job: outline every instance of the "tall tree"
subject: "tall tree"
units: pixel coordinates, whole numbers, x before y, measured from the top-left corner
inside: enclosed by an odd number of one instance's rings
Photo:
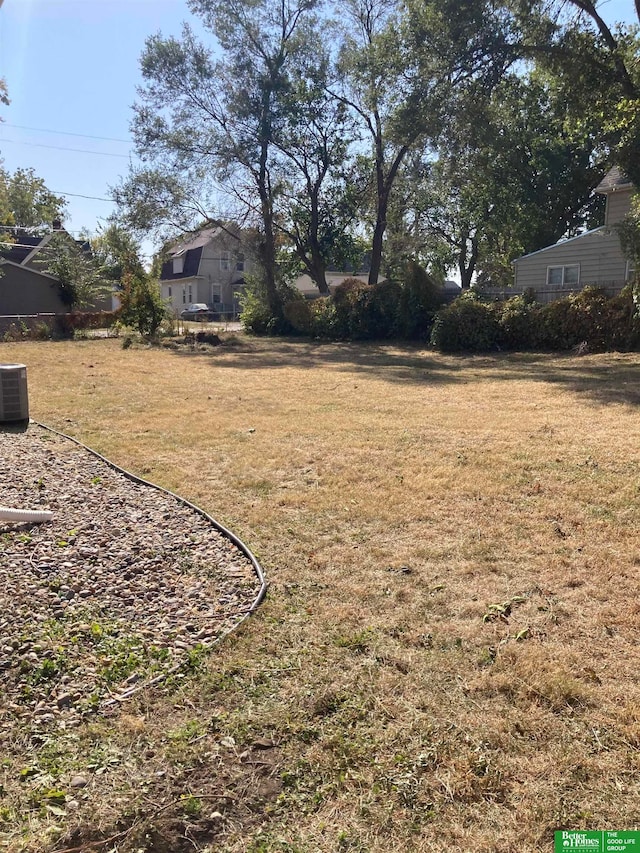
[[[407,81],[403,87],[404,59],[399,34],[399,4],[393,0],[349,0],[339,8],[345,22],[338,64],[343,84],[333,90],[334,95],[351,110],[360,124],[363,140],[368,142],[368,161],[372,170],[371,193],[374,213],[371,244],[369,284],[377,283],[381,271],[384,239],[392,190],[402,164],[409,151],[424,132],[425,111],[416,112],[408,108],[412,98],[406,93]],[[421,89],[426,100],[426,85]]]
[[[595,114],[583,115],[580,124],[567,120],[563,89],[558,89],[554,80],[539,74],[527,77],[510,74],[496,87],[488,100],[466,100],[456,108],[456,126],[451,126],[429,178],[432,186],[432,206],[424,204],[424,226],[438,240],[444,240],[454,254],[463,286],[469,286],[475,273],[481,273],[484,280],[502,286],[509,284],[512,276],[511,263],[514,257],[545,247],[597,223],[600,209],[599,198],[592,192],[601,177],[603,151],[599,150],[598,140],[602,132],[602,116]]]
[[[156,35],[149,39],[142,59],[143,85],[135,112],[133,128],[140,156],[154,167],[132,175],[119,194],[120,200],[146,199],[147,213],[153,215],[154,190],[169,203],[173,194],[183,202],[190,197],[204,197],[203,207],[208,207],[216,180],[235,200],[245,221],[259,222],[261,237],[257,247],[269,306],[275,317],[281,313],[277,284],[277,198],[281,183],[273,138],[282,119],[283,95],[289,88],[288,68],[295,57],[309,48],[310,29],[317,0],[190,0],[190,9],[200,17],[223,55],[218,61],[185,24],[181,40]]]
[[[343,103],[332,96],[328,89],[332,71],[330,60],[319,43],[314,56],[301,56],[292,70],[289,87],[285,95],[281,121],[274,136],[274,145],[282,161],[281,203],[276,225],[293,249],[299,266],[316,284],[321,294],[329,294],[326,276],[327,267],[332,264],[343,265],[353,252],[353,240],[350,235],[350,228],[356,216],[357,193],[349,182],[348,152],[353,131],[353,123]]]
[[[0,167],[0,225],[9,226],[44,232],[50,230],[54,220],[62,219],[66,208],[66,201],[53,193],[47,188],[43,179],[37,176],[32,168],[18,168],[13,174]]]

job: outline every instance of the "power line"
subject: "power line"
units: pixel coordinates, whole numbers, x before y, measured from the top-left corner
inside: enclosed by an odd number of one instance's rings
[[[114,203],[115,199],[111,198],[95,197],[93,196],[74,193],[59,191],[52,191],[51,192],[56,195],[84,198],[85,199],[97,200],[105,202]]]
[[[0,144],[6,142],[33,147],[37,147],[55,150],[59,150],[79,153],[83,153],[120,158],[129,159],[129,154],[120,154],[108,152],[94,151],[87,149],[81,149],[59,146],[55,146],[38,143],[33,143],[8,139],[4,138],[0,138]]]
[[[91,135],[49,129],[37,128],[4,122],[5,126],[31,131],[48,133],[92,139],[125,143],[130,144],[132,140],[117,138],[103,136]]]

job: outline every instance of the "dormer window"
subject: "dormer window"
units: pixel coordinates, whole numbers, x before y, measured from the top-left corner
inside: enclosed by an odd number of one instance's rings
[[[184,267],[184,257],[185,256],[181,255],[173,258],[173,273],[174,275],[183,273]]]

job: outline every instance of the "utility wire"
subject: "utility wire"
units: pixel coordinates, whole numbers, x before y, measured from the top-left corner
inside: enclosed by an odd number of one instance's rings
[[[11,127],[24,130],[48,133],[91,139],[126,143],[130,145],[132,140],[102,136],[83,134],[79,133],[62,131],[50,129],[36,128],[7,122],[3,122],[6,127]]]
[[[0,145],[5,142],[34,147],[73,152],[79,153],[83,153],[120,158],[129,159],[129,154],[121,154],[108,152],[94,151],[87,149],[81,149],[59,146],[55,146],[38,143],[33,143],[9,139],[2,137],[4,138],[0,138]]]
[[[79,194],[60,191],[52,191],[51,192],[56,195],[61,195],[96,200],[112,203],[116,200],[112,198],[96,197],[88,195]]]

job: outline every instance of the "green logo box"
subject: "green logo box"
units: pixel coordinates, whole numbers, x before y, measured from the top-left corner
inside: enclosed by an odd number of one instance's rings
[[[620,853],[640,853],[640,831],[600,831],[564,830],[555,832],[555,842],[554,853],[568,853],[568,851],[579,851],[583,853]]]

